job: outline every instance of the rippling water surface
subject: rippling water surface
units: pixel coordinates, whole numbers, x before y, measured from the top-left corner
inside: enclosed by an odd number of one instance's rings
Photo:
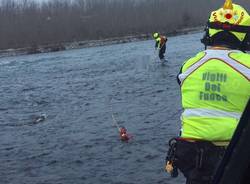
[[[179,87],[176,81],[176,76],[184,60],[194,55],[203,48],[199,41],[201,33],[170,37],[167,46],[167,55],[168,62],[164,65],[155,62],[154,47],[154,41],[145,41],[116,45],[75,50],[52,53],[4,58],[0,58],[0,148],[0,183],[7,184],[156,184],[180,184],[184,181],[182,177],[174,179],[164,172],[164,165],[168,139],[178,134],[180,126],[179,116],[181,112]],[[133,138],[130,142],[124,143],[119,140],[118,132],[112,120],[112,112],[120,125],[126,127]]]

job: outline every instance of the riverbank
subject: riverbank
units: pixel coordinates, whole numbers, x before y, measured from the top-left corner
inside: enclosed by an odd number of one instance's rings
[[[122,37],[117,37],[105,39],[95,40],[80,41],[63,43],[58,43],[47,45],[34,46],[22,48],[14,49],[10,49],[0,50],[0,57],[7,57],[21,55],[35,54],[42,53],[54,52],[66,50],[83,48],[101,46],[116,44],[126,43],[131,42],[146,40],[152,39],[152,38],[151,34],[141,34],[139,35],[128,36]],[[164,33],[167,37],[180,35],[183,34],[187,34],[192,33],[201,32],[203,28],[203,26],[199,26],[201,27],[195,27],[182,29],[173,31],[174,32]]]

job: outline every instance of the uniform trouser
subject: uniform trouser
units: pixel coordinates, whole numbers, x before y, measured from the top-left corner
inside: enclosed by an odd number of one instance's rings
[[[164,54],[166,50],[166,44],[165,44],[160,48],[159,53],[159,58],[162,59],[164,58]]]
[[[186,179],[186,184],[210,184],[212,180],[212,178],[215,173],[216,169],[220,163],[222,159],[226,149],[225,147],[217,146],[216,146],[209,142],[195,142],[179,141],[178,139],[176,146],[176,165],[179,170],[183,173],[187,180]]]

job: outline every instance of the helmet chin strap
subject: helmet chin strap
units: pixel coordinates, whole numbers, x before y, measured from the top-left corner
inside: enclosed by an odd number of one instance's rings
[[[207,49],[207,45],[212,44],[210,43],[211,41],[211,37],[209,35],[209,31],[208,24],[206,24],[206,27],[204,29],[205,32],[202,39],[201,38],[201,43],[203,43],[205,47],[205,51]]]
[[[229,48],[225,45],[223,45],[225,46],[221,45],[216,46],[218,45],[214,46],[209,46],[209,48],[217,50],[229,50]]]

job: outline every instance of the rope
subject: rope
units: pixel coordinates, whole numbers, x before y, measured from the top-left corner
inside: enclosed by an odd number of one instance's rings
[[[117,128],[120,133],[120,127],[114,115],[112,104],[112,97],[110,101],[110,106],[112,115],[113,123]]]

